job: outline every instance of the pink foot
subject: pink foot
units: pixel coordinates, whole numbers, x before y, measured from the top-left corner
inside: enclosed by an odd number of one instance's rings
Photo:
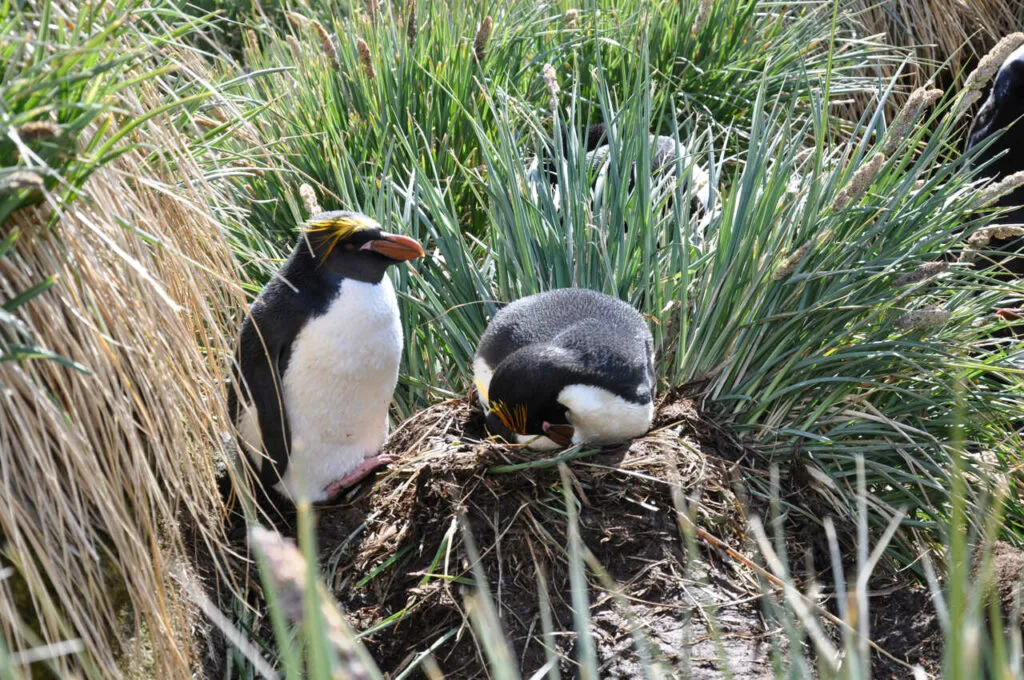
[[[360,481],[376,468],[394,461],[395,457],[391,455],[381,454],[366,459],[353,471],[349,473],[342,478],[328,485],[325,489],[325,493],[329,499],[333,498],[345,489],[354,485]]]

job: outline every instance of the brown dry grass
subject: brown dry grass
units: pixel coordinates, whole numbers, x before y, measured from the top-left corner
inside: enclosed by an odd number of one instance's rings
[[[190,515],[203,539],[215,545],[220,539],[220,501],[216,492],[212,452],[224,426],[223,375],[236,321],[230,317],[245,305],[232,257],[210,205],[225,202],[187,152],[188,144],[166,119],[155,119],[135,133],[143,148],[162,148],[162,156],[148,159],[141,150],[132,151],[93,175],[84,188],[85,198],[65,205],[51,194],[43,205],[16,213],[3,229],[21,232],[13,252],[0,262],[0,298],[6,299],[55,273],[55,286],[20,309],[19,314],[41,345],[90,369],[87,375],[45,360],[1,363],[0,374],[4,403],[0,413],[0,464],[4,493],[0,514],[3,558],[17,573],[0,587],[0,626],[13,651],[80,637],[95,675],[118,678],[121,645],[139,630],[147,631],[153,654],[153,678],[192,678],[188,612],[174,579],[182,549],[175,518]],[[117,104],[130,121],[165,100],[155,90],[134,87],[121,95]],[[61,657],[63,671],[79,668],[83,657]],[[26,623],[42,640],[28,639]],[[52,214],[58,215],[52,230],[45,227]]]
[[[910,67],[911,86],[919,86],[929,79],[935,67],[949,59],[951,74],[959,79],[965,75],[961,73],[989,50],[1003,35],[1024,29],[1024,0],[851,0],[849,6],[858,13],[869,32],[886,35],[890,45],[914,47],[919,63]]]

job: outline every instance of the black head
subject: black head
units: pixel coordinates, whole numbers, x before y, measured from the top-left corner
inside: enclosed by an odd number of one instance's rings
[[[1017,50],[1006,60],[997,73],[990,93],[977,115],[970,132],[968,146],[973,147],[990,135],[1015,123],[1024,116],[1024,47]],[[1005,148],[1004,144],[998,146]]]
[[[300,244],[316,262],[319,271],[329,275],[375,283],[381,281],[388,266],[424,256],[424,251],[418,242],[406,236],[384,232],[378,222],[363,214],[345,211],[334,211],[319,214],[307,220],[305,232],[305,244]]]
[[[566,407],[557,400],[563,388],[575,382],[575,356],[570,350],[538,343],[517,350],[500,363],[491,379],[486,396],[489,406],[487,425],[491,432],[502,436],[511,442],[515,441],[514,434],[529,436],[547,436],[558,444],[565,446],[571,443],[573,430],[566,417]]]

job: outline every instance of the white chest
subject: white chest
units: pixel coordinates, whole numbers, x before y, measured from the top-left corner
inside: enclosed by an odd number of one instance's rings
[[[325,487],[353,470],[366,458],[378,453],[386,438],[388,408],[396,385],[403,341],[396,296],[389,278],[385,277],[379,285],[349,280],[343,282],[340,295],[332,302],[326,313],[307,322],[293,341],[291,355],[282,380],[285,404],[291,432],[291,450],[281,489],[294,497],[304,495],[314,501],[319,500]]]

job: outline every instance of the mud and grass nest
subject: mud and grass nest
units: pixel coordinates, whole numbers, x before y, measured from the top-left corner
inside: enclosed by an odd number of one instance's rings
[[[744,650],[735,663],[762,663],[768,655],[751,653],[750,639],[763,631],[757,601],[760,587],[752,571],[717,550],[688,550],[679,509],[703,532],[739,553],[748,553],[740,482],[743,453],[681,397],[663,400],[651,433],[625,446],[597,451],[570,450],[559,454],[540,454],[489,439],[479,408],[468,398],[437,404],[405,422],[390,438],[387,451],[398,458],[373,486],[355,490],[338,505],[319,508],[318,527],[321,567],[330,587],[357,630],[374,631],[363,637],[383,671],[395,674],[440,639],[432,654],[448,678],[478,676],[485,661],[474,641],[464,597],[476,589],[463,533],[469,531],[477,544],[489,591],[522,672],[528,675],[545,664],[546,655],[541,623],[541,592],[546,591],[563,668],[571,669],[575,642],[567,559],[569,513],[558,463],[569,461],[569,478],[583,545],[617,585],[613,593],[592,574],[589,595],[592,629],[603,676],[628,675],[639,668],[628,619],[640,620],[656,656],[672,668],[688,661],[696,667],[717,656],[708,623],[714,621],[722,640],[742,639]]]
[[[579,535],[586,555],[590,628],[602,677],[640,677],[644,673],[634,637],[639,633],[652,660],[663,668],[695,677],[721,677],[723,662],[735,678],[772,677],[772,625],[763,619],[761,597],[769,589],[747,536],[747,513],[765,510],[743,494],[749,474],[767,474],[762,461],[701,415],[689,399],[672,394],[661,401],[651,433],[622,447],[541,454],[490,439],[474,399],[457,399],[438,404],[405,421],[391,436],[386,450],[397,460],[334,504],[316,508],[320,568],[329,588],[382,671],[393,677],[424,659],[427,649],[447,678],[485,676],[487,663],[467,612],[467,596],[479,590],[481,572],[520,672],[527,678],[554,657],[568,675],[575,675],[576,634],[569,576],[570,515],[578,516]],[[235,567],[237,581],[250,583],[247,602],[255,618],[250,633],[271,639],[258,578],[250,561],[240,559]],[[295,535],[293,516],[274,527],[286,535]],[[475,578],[467,532],[480,556]],[[246,555],[244,530],[236,535],[238,554]],[[542,618],[550,612],[551,625],[546,643]],[[210,660],[225,659],[223,640]],[[224,675],[214,662],[207,675]],[[222,603],[221,609],[238,609],[239,603]]]

